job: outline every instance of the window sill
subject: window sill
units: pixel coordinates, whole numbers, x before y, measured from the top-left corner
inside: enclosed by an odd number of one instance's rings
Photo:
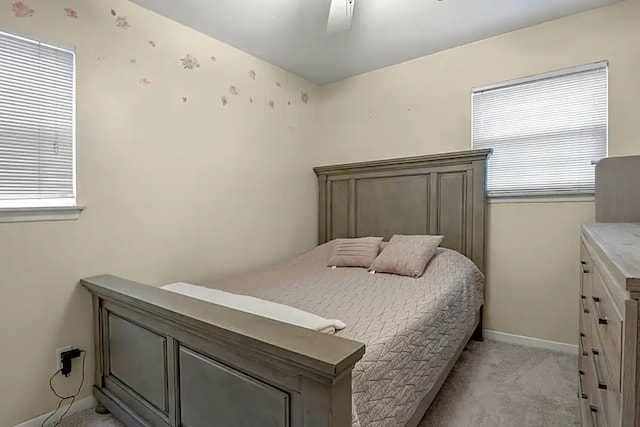
[[[86,206],[55,206],[53,207],[39,207],[17,208],[0,208],[0,223],[25,222],[52,221],[62,221],[77,220]]]
[[[585,202],[591,202],[595,201],[595,196],[592,194],[576,194],[572,195],[524,195],[518,196],[514,195],[510,196],[489,196],[487,199],[487,203],[492,204],[503,204],[526,203],[562,203]]]

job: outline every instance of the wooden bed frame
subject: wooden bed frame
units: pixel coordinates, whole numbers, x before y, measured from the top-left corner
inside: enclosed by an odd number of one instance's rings
[[[351,371],[364,354],[364,344],[339,337],[305,329],[112,276],[98,276],[80,281],[93,294],[96,367],[94,393],[100,404],[98,410],[108,410],[127,426],[162,426],[185,427],[236,426],[349,427],[352,421]],[[485,166],[490,150],[469,151],[314,168],[319,181],[319,239],[321,243],[335,238],[377,235],[388,238],[393,234],[444,234],[443,246],[457,250],[471,259],[484,271],[485,225]],[[477,314],[474,326],[407,425],[417,426],[470,338],[482,339],[482,308]]]

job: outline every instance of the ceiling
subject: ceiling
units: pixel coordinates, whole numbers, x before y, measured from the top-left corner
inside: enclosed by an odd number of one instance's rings
[[[618,0],[356,0],[354,15],[350,31],[328,35],[326,31],[330,0],[132,0],[140,5],[319,84],[323,84],[432,53],[601,6],[614,3]]]

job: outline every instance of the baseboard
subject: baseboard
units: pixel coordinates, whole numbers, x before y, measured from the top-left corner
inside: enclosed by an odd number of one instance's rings
[[[92,396],[76,401],[71,408],[67,414],[65,418],[82,411],[88,409],[95,407],[97,403],[96,399]],[[47,413],[32,419],[19,424],[14,427],[41,427],[43,422],[53,411]],[[63,405],[58,412],[58,414],[62,414],[67,409],[69,405]],[[59,419],[59,415],[54,416],[50,421]],[[52,425],[56,423],[55,422],[50,424]]]
[[[517,335],[501,332],[488,330],[484,330],[484,336],[488,339],[496,341],[538,348],[546,349],[574,355],[578,355],[578,346],[570,344],[546,340],[530,337]]]

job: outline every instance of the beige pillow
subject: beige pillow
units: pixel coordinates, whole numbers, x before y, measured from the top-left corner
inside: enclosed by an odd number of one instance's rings
[[[382,241],[382,237],[367,237],[363,238],[341,239],[335,239],[332,254],[327,266],[350,267],[361,267],[368,268],[379,253],[379,248]]]
[[[422,276],[428,263],[436,253],[438,247],[444,238],[443,236],[423,235],[408,236],[404,235],[394,235],[381,253],[375,259],[368,270],[384,273],[388,273],[412,277],[416,278]]]

